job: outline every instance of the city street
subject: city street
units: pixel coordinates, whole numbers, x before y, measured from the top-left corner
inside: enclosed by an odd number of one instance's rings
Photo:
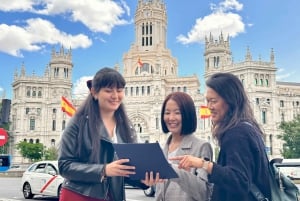
[[[29,199],[25,199],[21,191],[21,178],[19,177],[1,177],[0,182],[0,201],[20,201],[31,200]],[[152,201],[156,200],[152,197],[146,197],[141,189],[135,189],[127,188],[126,191],[127,201]],[[47,197],[35,196],[33,200],[53,201],[57,201],[57,199],[49,197]]]

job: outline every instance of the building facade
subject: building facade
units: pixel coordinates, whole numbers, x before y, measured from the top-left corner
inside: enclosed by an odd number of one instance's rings
[[[123,64],[122,69],[118,64],[114,68],[122,73],[127,82],[125,90],[126,97],[125,104],[128,114],[142,142],[157,142],[164,143],[167,135],[163,134],[160,124],[160,115],[162,103],[166,95],[175,91],[182,91],[191,95],[195,103],[195,110],[199,111],[200,106],[206,104],[204,94],[200,93],[200,80],[196,75],[184,76],[179,76],[177,59],[173,57],[170,50],[166,47],[167,18],[166,5],[162,0],[138,0],[135,16],[135,40],[123,57]],[[280,122],[292,120],[300,111],[300,83],[276,82],[275,54],[271,49],[269,61],[253,61],[249,47],[246,51],[244,61],[239,63],[233,63],[229,37],[224,38],[222,32],[217,39],[211,35],[206,38],[204,55],[205,63],[199,65],[199,69],[204,66],[205,73],[202,79],[206,79],[215,72],[230,72],[238,76],[243,83],[249,96],[256,118],[265,131],[265,139],[268,152],[272,157],[279,157],[282,146],[282,141],[278,140],[277,135],[281,133],[278,127]],[[63,130],[69,118],[61,112],[60,97],[65,96],[78,106],[82,100],[72,99],[72,71],[73,67],[71,50],[65,52],[62,47],[59,52],[52,51],[50,63],[46,68],[44,76],[38,77],[34,75],[29,76],[25,75],[25,67],[21,66],[21,72],[15,74],[13,84],[13,94],[11,116],[12,125],[11,130],[14,136],[15,143],[25,140],[31,142],[42,142],[46,147],[58,145]],[[206,139],[215,145],[210,132],[211,124],[209,119],[201,119],[199,114],[196,135],[200,138]],[[22,162],[22,158],[15,149],[13,153],[15,161]]]
[[[61,95],[71,99],[72,79],[72,72],[73,68],[72,59],[72,54],[71,50],[65,52],[65,51],[62,47],[58,53],[53,48],[51,55],[51,59],[48,66],[46,67],[44,75],[40,77],[32,73],[32,75],[26,75],[26,69],[23,64],[19,73],[17,70],[14,75],[13,86],[13,95],[11,103],[11,110],[10,114],[11,118],[11,127],[10,129],[13,136],[13,146],[11,146],[11,154],[12,152],[14,162],[28,162],[20,156],[19,152],[15,149],[15,145],[21,141],[25,141],[33,143],[43,143],[45,147],[56,146],[58,143],[63,129],[64,129],[69,118],[66,114],[61,112]]]

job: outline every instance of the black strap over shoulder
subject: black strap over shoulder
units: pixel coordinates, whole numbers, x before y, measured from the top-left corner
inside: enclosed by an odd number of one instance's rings
[[[252,183],[250,189],[251,194],[255,197],[257,201],[269,201],[269,199],[264,196],[255,184]]]

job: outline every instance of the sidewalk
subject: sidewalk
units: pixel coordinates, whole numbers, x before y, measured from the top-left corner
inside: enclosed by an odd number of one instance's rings
[[[0,198],[0,201],[20,201],[22,200],[12,199]]]

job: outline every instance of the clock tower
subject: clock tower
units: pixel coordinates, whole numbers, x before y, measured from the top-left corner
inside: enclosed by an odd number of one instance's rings
[[[190,76],[178,77],[178,68],[177,59],[172,56],[170,49],[166,48],[167,19],[166,6],[163,0],[138,0],[135,15],[135,38],[133,43],[123,57],[123,75],[126,81],[125,94],[126,97],[125,102],[129,118],[132,122],[135,129],[139,137],[142,142],[156,142],[154,141],[164,142],[167,135],[162,133],[160,124],[161,112],[161,106],[165,97],[170,93],[176,91],[183,91],[195,98],[196,106],[200,105],[199,100],[203,100],[203,96],[199,97],[199,93],[200,83],[198,78],[195,74]],[[117,70],[120,67],[116,66]]]
[[[124,62],[124,76],[150,76],[156,75],[171,76],[177,74],[177,60],[171,55],[170,50],[166,49],[166,40],[167,20],[166,7],[162,0],[139,0],[138,3],[135,15],[135,41],[128,52],[124,54],[123,60]]]

